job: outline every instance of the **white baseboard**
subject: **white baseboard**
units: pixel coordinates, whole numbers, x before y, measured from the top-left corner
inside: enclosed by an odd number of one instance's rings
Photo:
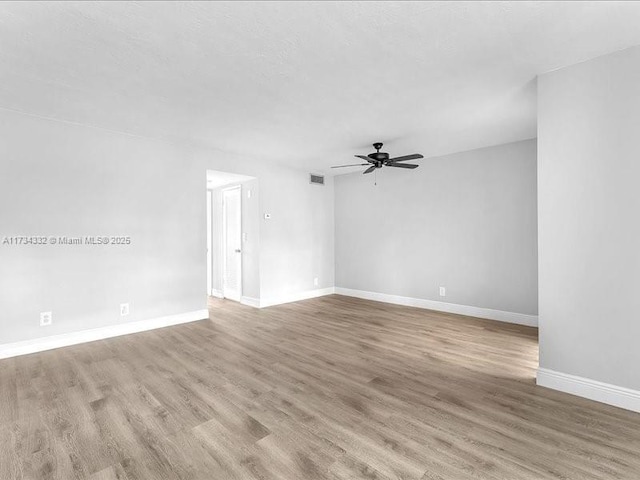
[[[222,290],[214,289],[212,289],[211,292],[211,296],[218,298],[224,298],[224,294]]]
[[[240,302],[241,304],[249,306],[256,308],[260,308],[260,300],[261,299],[244,296],[242,296]]]
[[[471,306],[455,304],[437,301],[372,292],[336,287],[335,292],[336,294],[383,302],[400,305],[420,308],[481,318],[529,326],[537,327],[539,318],[535,315],[530,315]]]
[[[261,299],[243,296],[240,303],[249,306],[256,308],[263,308],[288,303],[309,299],[332,294],[336,292],[333,286],[328,288],[311,290],[276,297],[262,298]]]
[[[335,293],[334,287],[330,287],[328,288],[311,290],[275,297],[260,299],[260,308],[262,308],[309,299],[329,295]]]
[[[539,368],[537,372],[537,385],[582,397],[636,412],[640,412],[640,391],[630,389],[590,379],[543,368]]]
[[[205,319],[209,318],[208,309],[200,310],[145,320],[62,334],[46,337],[0,345],[0,359],[18,356],[99,340],[171,326]]]

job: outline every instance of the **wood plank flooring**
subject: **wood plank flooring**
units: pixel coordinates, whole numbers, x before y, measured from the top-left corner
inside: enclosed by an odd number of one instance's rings
[[[567,479],[640,479],[640,415],[535,386],[534,378],[538,355],[536,329],[366,301],[336,295],[259,310],[226,301],[211,300],[208,320],[0,361],[0,479],[180,480],[447,479]]]

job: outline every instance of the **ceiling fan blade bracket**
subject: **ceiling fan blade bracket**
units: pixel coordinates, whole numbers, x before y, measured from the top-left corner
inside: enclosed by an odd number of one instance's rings
[[[360,158],[370,163],[372,163],[375,161],[373,160],[367,156],[361,155],[355,155],[355,157]]]

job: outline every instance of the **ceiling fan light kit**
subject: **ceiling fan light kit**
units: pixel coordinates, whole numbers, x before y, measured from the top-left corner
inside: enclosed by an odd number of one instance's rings
[[[354,155],[357,157],[367,162],[367,163],[343,165],[330,167],[333,168],[340,168],[356,166],[367,166],[368,168],[363,171],[363,174],[369,174],[382,167],[393,167],[411,169],[416,169],[419,165],[415,164],[400,163],[402,162],[424,158],[422,154],[412,154],[398,157],[390,158],[388,153],[380,151],[384,143],[377,142],[372,145],[376,151],[365,156],[366,155]]]

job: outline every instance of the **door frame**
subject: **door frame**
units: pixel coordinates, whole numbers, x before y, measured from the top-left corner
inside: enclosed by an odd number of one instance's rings
[[[242,185],[236,185],[222,189],[222,254],[222,282],[221,289],[224,298],[227,298],[225,286],[226,286],[227,270],[226,254],[227,248],[227,224],[226,220],[227,213],[227,209],[225,196],[227,192],[237,190],[239,194],[239,212],[238,212],[240,220],[240,250],[239,269],[238,273],[239,277],[239,293],[237,301],[241,301],[243,290],[243,284],[242,267],[243,263],[242,232]],[[229,298],[232,300],[237,300],[235,299]]]
[[[207,228],[207,295],[209,296],[213,295],[213,277],[214,273],[213,266],[213,244],[214,246],[213,237],[213,195],[212,191],[207,189],[206,196],[206,206],[207,218],[206,222]]]

